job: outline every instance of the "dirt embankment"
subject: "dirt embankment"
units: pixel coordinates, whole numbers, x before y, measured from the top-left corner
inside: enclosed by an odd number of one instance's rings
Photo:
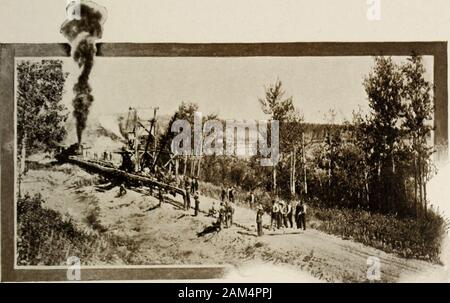
[[[397,281],[401,275],[416,275],[428,270],[442,270],[442,268],[422,261],[404,259],[358,243],[336,237],[311,229],[304,231],[289,229],[282,231],[266,231],[264,237],[255,237],[255,213],[247,208],[236,207],[235,226],[218,232],[208,229],[216,219],[207,216],[203,213],[194,218],[193,211],[182,211],[180,198],[167,197],[167,202],[158,207],[158,201],[145,190],[140,189],[128,190],[126,195],[117,198],[118,188],[100,184],[102,178],[88,174],[77,167],[66,164],[51,168],[30,170],[22,184],[22,192],[40,193],[46,202],[44,206],[71,216],[79,227],[88,230],[94,229],[131,240],[132,247],[118,247],[118,250],[126,250],[127,259],[113,259],[112,265],[178,265],[190,264],[205,265],[232,264],[237,269],[228,277],[234,279],[245,276],[261,281],[262,273],[272,272],[272,279],[294,281],[350,281],[355,282],[366,281],[367,258],[371,256],[378,257],[381,261],[381,280],[386,281]],[[210,208],[214,200],[201,196],[201,209],[205,211]],[[265,224],[269,223],[269,217],[264,216]]]

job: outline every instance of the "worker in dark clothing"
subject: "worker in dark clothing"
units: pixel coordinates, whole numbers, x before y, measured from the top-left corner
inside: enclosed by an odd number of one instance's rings
[[[195,177],[194,180],[194,190],[196,193],[199,189],[199,183],[197,177]]]
[[[164,201],[164,197],[163,192],[161,188],[160,187],[158,193],[159,205],[157,206],[161,207],[161,206]]]
[[[302,207],[301,202],[299,201],[297,201],[297,204],[295,210],[295,220],[297,228],[299,229],[301,228],[300,217],[300,215],[299,217]]]
[[[262,219],[264,214],[264,210],[260,203],[257,209],[256,221],[257,225],[257,232],[258,236],[262,236],[263,234],[263,224]]]
[[[226,225],[227,227],[231,227],[233,223],[234,209],[234,208],[231,202],[227,202],[225,203],[226,211],[226,219],[227,223]]]
[[[186,188],[190,186],[190,181],[189,177],[185,176],[184,181],[184,187]]]
[[[228,191],[228,198],[230,202],[234,203],[235,201],[235,192],[234,187],[230,187]]]
[[[277,228],[280,229],[283,227],[283,214],[282,212],[284,205],[282,200],[279,200],[278,203],[278,208],[279,210],[277,214]]]
[[[274,199],[273,201],[272,199],[271,214],[271,229],[275,230],[277,226],[277,218],[279,210],[277,201]]]
[[[123,148],[121,153],[122,159],[122,163],[119,169],[123,170],[130,173],[133,172],[133,163],[131,159],[130,153],[124,149]]]
[[[185,190],[185,197],[184,204],[184,208],[186,211],[190,209],[190,188],[188,185]]]
[[[221,192],[221,200],[222,202],[226,199],[227,193],[224,187],[222,185]]]
[[[199,195],[197,191],[194,196],[195,206],[195,211],[194,216],[197,216],[199,211],[199,206],[200,202],[199,199]]]
[[[193,194],[196,192],[195,187],[195,183],[194,179],[191,179],[190,185],[191,189],[191,194],[195,195]]]
[[[256,201],[255,200],[255,196],[253,192],[254,191],[250,191],[249,195],[247,199],[249,204],[249,206],[252,210],[254,207],[254,205]]]
[[[121,197],[125,195],[126,194],[126,190],[124,184],[122,183],[119,187],[119,192],[116,197]]]
[[[218,220],[219,229],[221,229],[224,224],[225,226],[226,222],[226,209],[224,201],[223,203],[222,201],[220,207],[219,211],[219,215]]]
[[[303,228],[303,230],[306,230],[306,205],[301,200],[298,206],[298,219],[297,228],[299,229]]]

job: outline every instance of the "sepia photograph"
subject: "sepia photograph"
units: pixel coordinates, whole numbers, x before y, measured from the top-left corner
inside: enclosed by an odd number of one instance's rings
[[[57,33],[66,41],[55,43],[1,44],[2,87],[2,122],[11,124],[2,128],[2,276],[28,281],[219,279],[241,281],[336,283],[383,282],[448,282],[449,243],[448,163],[447,41],[419,42],[392,41],[386,42],[247,43],[101,43],[102,35],[108,31],[108,15],[115,13],[111,6],[90,1],[68,1]]]

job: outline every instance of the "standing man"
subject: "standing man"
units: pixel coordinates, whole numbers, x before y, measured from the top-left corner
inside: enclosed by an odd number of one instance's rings
[[[254,191],[250,191],[250,193],[248,197],[249,206],[252,210],[253,209],[255,201],[255,196],[253,192]]]
[[[197,192],[198,192],[199,188],[199,184],[198,179],[196,176],[194,179],[194,191]]]
[[[226,203],[227,209],[227,217],[228,219],[227,226],[230,227],[232,226],[233,222],[234,208],[231,203],[227,202],[229,203]]]
[[[282,212],[284,208],[284,201],[280,200],[278,202],[278,209],[279,209],[277,217],[277,228],[279,229],[283,227],[283,214]]]
[[[271,218],[271,226],[273,229],[274,230],[277,228],[278,224],[278,220],[279,210],[280,212],[278,203],[275,199],[272,201]]]
[[[188,176],[184,176],[184,186],[185,188],[189,187],[191,182],[190,181],[189,177]]]
[[[186,211],[190,209],[190,188],[188,185],[185,189],[185,199],[184,203],[185,201],[184,207]]]
[[[194,216],[197,216],[199,211],[199,206],[200,202],[199,199],[199,195],[197,191],[194,196],[195,206],[195,211]]]
[[[221,201],[223,202],[226,198],[227,194],[225,189],[223,185],[222,184],[221,193]]]
[[[296,204],[297,202],[295,209],[295,220],[297,228],[298,229],[302,228],[301,227],[300,218],[300,213],[302,208],[301,201],[297,201]]]
[[[161,186],[159,189],[158,195],[159,203],[158,207],[162,207],[161,206],[164,201],[164,197],[163,192]]]
[[[262,219],[264,214],[264,210],[261,204],[259,204],[257,208],[256,220],[257,226],[257,232],[258,236],[262,236],[263,234],[263,224]]]
[[[292,207],[291,202],[289,199],[284,206],[284,223],[285,227],[289,227],[291,228],[293,227],[292,214]]]
[[[193,196],[196,190],[195,189],[195,183],[194,179],[195,181],[194,177],[193,179],[191,179],[190,185],[191,191],[191,193]]]

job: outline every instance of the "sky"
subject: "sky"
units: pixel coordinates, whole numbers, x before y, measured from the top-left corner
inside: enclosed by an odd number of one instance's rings
[[[91,109],[91,115],[110,115],[126,112],[130,106],[140,108],[143,115],[152,113],[151,107],[159,106],[159,114],[172,115],[182,101],[197,103],[202,114],[217,113],[221,118],[239,120],[268,118],[262,111],[257,98],[264,97],[265,88],[279,79],[283,84],[286,98],[292,96],[295,107],[303,114],[305,121],[319,123],[328,121],[327,114],[331,108],[336,112],[335,122],[339,123],[352,118],[352,111],[361,109],[364,113],[368,111],[368,101],[362,84],[364,78],[373,67],[373,57],[365,57],[224,57],[132,58],[108,58],[98,57],[95,63],[90,80],[95,100]],[[70,58],[63,58],[65,68],[70,74],[65,86],[64,102],[70,110],[73,96],[72,87],[79,71]],[[432,71],[432,57],[425,57],[426,69]],[[432,80],[432,74],[428,72],[427,77]],[[405,60],[397,56],[396,61]]]
[[[316,41],[447,41],[450,37],[450,7],[445,0],[409,0],[381,1],[381,20],[372,21],[367,18],[369,5],[363,0],[330,1],[324,0],[245,0],[135,0],[128,2],[117,0],[97,0],[109,10],[103,37],[99,42],[279,42]],[[353,109],[368,107],[361,83],[372,62],[371,58],[309,59],[290,58],[277,63],[266,57],[263,62],[233,58],[233,62],[219,63],[220,59],[202,59],[203,62],[175,59],[148,59],[148,63],[141,59],[133,64],[132,59],[116,59],[103,65],[102,58],[97,59],[92,76],[92,84],[96,99],[92,111],[108,112],[127,107],[128,102],[134,102],[138,105],[158,104],[164,111],[169,111],[182,100],[196,102],[204,112],[217,112],[227,118],[246,118],[263,116],[255,100],[264,93],[264,86],[274,82],[278,78],[283,81],[287,96],[293,96],[295,104],[304,114],[306,120],[320,121],[329,108],[337,109],[337,119],[347,119]],[[65,12],[66,0],[0,0],[0,42],[67,42],[58,30],[66,18]],[[70,102],[68,93],[64,99]],[[216,81],[223,77],[227,81]]]
[[[369,1],[361,0],[336,1],[332,0],[181,0],[97,0],[108,9],[108,19],[105,25],[105,32],[100,42],[185,42],[189,43],[232,42],[305,42],[328,41],[362,42],[371,41],[450,41],[450,6],[448,0],[381,0],[381,20],[368,20],[367,15]],[[46,43],[67,42],[58,30],[65,19],[65,0],[0,0],[0,43]],[[101,108],[105,111],[121,110],[133,93],[125,93],[120,87],[130,86],[133,75],[123,74],[111,76],[109,86],[99,75],[125,68],[112,63],[102,65],[99,58],[93,71],[92,82],[97,99],[94,104],[94,109]],[[283,80],[288,95],[293,95],[295,102],[304,103],[303,110],[307,118],[321,102],[307,103],[309,95],[303,84],[289,83],[290,79],[297,79],[272,69],[273,73],[264,74],[267,79],[258,74],[246,97],[252,102],[263,93],[263,85],[277,77]],[[362,66],[370,66],[370,60],[357,68],[344,69],[345,79],[339,72],[339,83],[346,79],[355,89],[339,89],[338,95],[345,96],[350,92],[355,101],[344,103],[355,105],[366,102],[361,98],[361,80],[357,73],[365,74],[368,70]],[[431,198],[434,205],[448,206],[450,172],[447,167],[438,175],[441,187],[433,189],[430,182],[430,198],[439,193],[440,199]],[[327,100],[336,98],[318,98],[331,93],[324,93],[332,83],[321,81],[315,100]],[[308,72],[315,74],[325,73],[326,65]],[[156,66],[141,63],[151,75],[151,70],[157,70]],[[199,96],[187,96],[204,108]],[[211,100],[212,91],[203,87],[202,91]],[[303,78],[307,81],[316,81],[320,78],[307,77],[304,70]],[[109,98],[108,90],[117,94]],[[71,102],[69,93],[64,100]],[[156,100],[150,93],[148,100]],[[231,105],[227,104],[221,110],[226,110]],[[445,264],[450,262],[446,257]]]

